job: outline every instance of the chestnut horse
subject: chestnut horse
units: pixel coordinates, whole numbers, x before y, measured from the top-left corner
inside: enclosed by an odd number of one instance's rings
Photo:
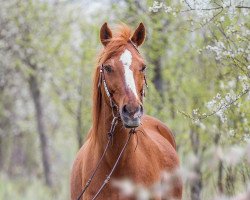
[[[71,200],[84,199],[88,200],[94,197],[102,185],[116,162],[118,157],[132,130],[134,134],[132,135],[118,164],[115,169],[111,179],[99,194],[98,199],[107,200],[135,199],[135,197],[128,197],[122,196],[121,191],[113,186],[112,181],[127,178],[138,184],[148,187],[157,182],[161,182],[162,170],[173,174],[179,165],[179,159],[176,150],[176,146],[174,138],[169,128],[160,121],[150,116],[143,114],[143,107],[144,87],[146,83],[145,72],[146,66],[144,61],[137,48],[144,42],[145,36],[145,26],[141,23],[132,35],[130,30],[126,25],[122,25],[113,35],[108,25],[104,23],[100,31],[100,39],[104,47],[100,55],[94,77],[93,100],[93,125],[89,132],[88,137],[85,143],[79,151],[75,159],[71,175]],[[91,183],[83,195],[79,197],[83,189],[97,165],[105,150],[108,139],[108,133],[115,115],[119,117],[112,136],[112,144],[109,146]],[[152,197],[152,199],[181,199],[182,195],[182,184],[179,177],[172,184],[172,189],[167,196],[157,197]]]

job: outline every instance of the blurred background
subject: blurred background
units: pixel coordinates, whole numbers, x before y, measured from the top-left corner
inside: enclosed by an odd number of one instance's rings
[[[250,29],[250,2],[233,0],[188,0],[182,1],[120,0],[86,1],[74,0],[0,0],[0,199],[31,200],[58,199],[65,200],[70,198],[69,187],[70,170],[77,151],[81,146],[91,125],[91,114],[92,78],[97,56],[102,48],[99,39],[99,29],[104,22],[108,22],[111,28],[120,23],[127,23],[134,30],[141,21],[146,25],[147,39],[140,49],[146,60],[149,86],[145,102],[146,113],[156,117],[168,125],[175,135],[182,166],[181,171],[185,185],[183,200],[216,199],[250,199],[249,181],[250,177],[250,98],[249,90],[250,82]],[[151,199],[145,196],[138,196],[138,199]]]

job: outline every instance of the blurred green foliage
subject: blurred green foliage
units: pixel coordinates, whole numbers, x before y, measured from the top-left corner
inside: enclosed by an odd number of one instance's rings
[[[170,13],[161,5],[156,12],[148,9],[153,5],[153,1],[98,1],[35,1],[29,0],[21,1],[13,0],[7,1],[1,0],[0,17],[0,139],[0,199],[69,199],[69,179],[72,162],[91,125],[91,115],[92,73],[95,67],[98,53],[102,47],[99,41],[99,29],[104,21],[108,21],[111,26],[123,22],[135,28],[142,20],[147,28],[147,39],[140,50],[146,59],[149,88],[146,92],[145,109],[147,114],[157,117],[169,126],[175,135],[183,168],[188,165],[192,156],[197,158],[199,167],[194,169],[199,176],[198,180],[186,183],[184,199],[192,199],[192,186],[201,184],[201,199],[210,199],[220,193],[234,195],[244,191],[249,178],[249,166],[244,158],[232,166],[220,157],[215,162],[213,167],[210,161],[214,154],[218,153],[217,148],[230,148],[236,145],[243,147],[249,140],[250,99],[249,92],[249,16],[239,9],[230,17],[229,9],[225,9],[214,19],[202,21],[205,17],[193,12],[179,12],[185,9],[182,3],[167,1],[163,4],[174,8]],[[28,80],[31,75],[36,76],[41,92],[41,98],[51,163],[51,174],[54,186],[49,187],[44,184],[44,178],[41,154],[41,146],[37,132],[34,106],[29,89]],[[223,165],[223,170],[218,169],[220,161]],[[224,105],[229,105],[224,109],[218,109]],[[221,156],[226,157],[226,149]],[[221,172],[221,178],[217,178]]]

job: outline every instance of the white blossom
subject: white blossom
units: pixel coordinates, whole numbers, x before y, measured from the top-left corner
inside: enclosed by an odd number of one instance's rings
[[[149,6],[149,11],[152,12],[158,12],[163,6],[163,2],[154,1],[152,6],[150,8]]]
[[[220,16],[220,21],[223,22],[225,21],[225,17],[223,15],[221,18]]]

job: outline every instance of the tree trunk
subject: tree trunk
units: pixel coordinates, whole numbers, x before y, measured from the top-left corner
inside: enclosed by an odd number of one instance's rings
[[[42,159],[43,169],[45,177],[45,182],[47,186],[51,186],[52,184],[51,170],[50,159],[48,143],[48,140],[45,131],[45,126],[43,112],[41,101],[41,96],[37,78],[33,73],[32,75],[30,75],[28,82],[29,82],[29,86],[31,94],[34,104],[36,118],[37,126],[37,130],[39,135],[41,152],[42,154]]]
[[[82,116],[81,111],[82,105],[82,101],[80,101],[78,105],[77,114],[77,124],[76,131],[77,133],[78,147],[80,149],[82,145],[83,141],[82,133],[82,129],[81,116]]]
[[[0,113],[0,119],[1,117],[0,125],[1,129],[0,127],[0,171],[2,170],[3,166],[3,161],[4,163],[3,159],[4,155],[3,150],[3,135],[2,135],[4,131],[4,125],[2,123],[3,118],[2,113]],[[4,101],[3,92],[4,86],[1,86],[0,89],[0,105],[1,103],[0,107],[4,107],[3,102]],[[0,112],[2,112],[2,110],[1,108]],[[2,78],[1,76],[0,78]]]
[[[199,158],[199,162],[195,164],[194,169],[195,174],[196,172],[197,178],[191,184],[191,199],[194,200],[200,200],[201,198],[202,184],[202,180],[201,165],[200,160]],[[193,150],[194,153],[196,157],[200,158],[199,154],[200,154],[199,150],[200,144],[200,139],[198,134],[193,126],[191,126],[190,129],[190,138]]]
[[[224,173],[223,166],[223,162],[224,161],[220,160],[218,166],[218,170],[217,185],[220,193],[223,193],[224,192],[223,177],[223,171]],[[214,143],[217,147],[219,144],[219,143],[221,136],[221,125],[222,125],[220,120],[218,120],[218,128],[219,132],[215,135],[214,142]]]
[[[200,168],[200,165],[198,165],[195,167],[195,171],[197,175],[197,179],[192,182],[191,187],[191,199],[194,200],[201,200],[202,183],[202,176]]]
[[[218,177],[217,183],[219,190],[219,192],[222,193],[224,192],[223,183],[223,165],[222,161],[219,162]]]
[[[176,118],[176,111],[175,104],[175,100],[173,96],[173,95],[172,91],[171,93],[169,92],[168,96],[169,96],[170,111],[170,114],[172,115],[170,115],[173,120]],[[168,90],[170,91],[170,89]]]
[[[3,166],[3,156],[4,156],[2,148],[3,144],[2,140],[2,136],[0,134],[0,172],[2,170]]]
[[[83,143],[82,128],[82,98],[81,98],[78,103],[77,110],[76,119],[77,117],[77,124],[76,129],[78,144],[79,149],[80,149]]]
[[[230,195],[231,196],[235,194],[235,181],[236,179],[235,172],[231,166],[229,167],[228,168],[228,169],[226,177],[226,182],[225,186],[227,191],[226,190],[227,195]]]
[[[163,82],[162,71],[161,67],[160,58],[158,59],[153,61],[154,68],[154,72],[153,83],[156,89],[159,93],[162,98],[163,92]]]

